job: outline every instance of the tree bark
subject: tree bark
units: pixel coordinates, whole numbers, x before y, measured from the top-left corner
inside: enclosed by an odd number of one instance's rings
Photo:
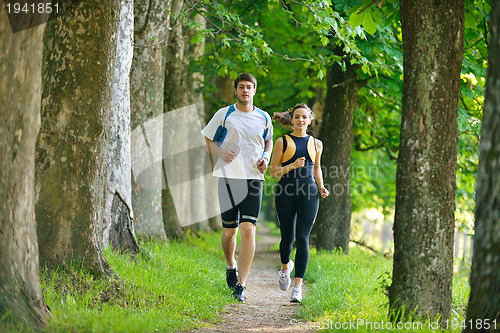
[[[43,326],[50,314],[43,300],[40,283],[37,236],[34,209],[34,155],[36,138],[40,125],[41,75],[41,64],[43,45],[43,33],[45,25],[13,34],[5,8],[0,9],[0,82],[0,254],[0,327],[9,322],[31,326]]]
[[[467,312],[467,328],[465,332],[488,332],[498,331],[500,327],[500,175],[499,171],[500,159],[500,62],[498,56],[500,49],[500,4],[493,0],[490,15],[490,31],[489,54],[484,111],[481,139],[477,183],[475,217],[475,231],[471,274],[470,281],[471,289]],[[488,319],[490,326],[487,330],[486,319]]]
[[[321,125],[323,118],[325,107],[324,88],[320,86],[317,86],[313,88],[314,93],[314,97],[310,101],[311,108],[313,112],[315,117],[312,122],[311,125],[312,132],[319,133],[321,129]]]
[[[164,105],[165,119],[169,119],[168,113],[186,107],[195,107],[199,118],[197,123],[200,128],[194,130],[195,122],[182,122],[174,129],[165,121],[164,141],[165,139],[164,155],[169,156],[169,145],[179,140],[191,133],[198,135],[201,130],[201,123],[199,119],[204,119],[204,106],[203,95],[198,90],[202,77],[198,74],[190,71],[189,64],[204,53],[204,44],[191,44],[190,40],[194,37],[194,30],[185,25],[182,19],[177,19],[172,26],[172,30],[169,36],[168,45],[165,51],[165,76]],[[170,176],[167,180],[169,186],[163,191],[163,220],[165,229],[169,238],[183,237],[182,227],[208,230],[207,215],[205,177],[199,177],[205,173],[207,156],[205,152],[204,139],[201,145],[176,155],[175,160],[164,159],[165,168]],[[185,5],[184,0],[172,0],[172,11],[173,15],[179,15]],[[205,20],[199,15],[195,15],[192,19],[203,27]],[[183,179],[181,183],[171,177]]]
[[[212,83],[216,87],[216,91],[211,95],[205,97],[205,110],[204,125],[206,125],[211,119],[215,113],[220,107],[232,104],[235,102],[234,84],[234,80],[229,76],[222,77],[216,76]],[[207,196],[207,207],[218,207],[219,205],[217,191],[216,187],[210,195],[210,191]],[[209,225],[212,230],[216,231],[222,229],[222,220],[220,214],[209,219]],[[212,170],[217,160],[217,157],[209,156],[206,162],[206,167]]]
[[[140,131],[138,135],[132,137],[145,137],[148,153],[151,163],[147,169],[140,174],[133,173],[132,199],[135,218],[135,228],[138,235],[150,238],[154,238],[166,241],[166,235],[163,227],[162,208],[162,188],[164,184],[161,163],[162,158],[161,153],[162,142],[161,129],[161,123],[163,111],[164,63],[162,55],[162,50],[165,46],[168,35],[169,17],[167,13],[170,8],[171,0],[135,0],[134,5],[134,52],[130,78],[131,90],[131,125],[132,131]],[[132,163],[137,163],[136,158],[133,154]],[[131,144],[137,146],[136,141]]]
[[[330,196],[321,201],[316,224],[317,250],[332,250],[341,248],[346,255],[349,250],[351,215],[350,170],[350,155],[353,137],[352,131],[354,110],[358,89],[356,67],[348,64],[345,73],[339,65],[335,64],[327,71],[327,92],[319,137],[323,142],[324,148],[322,158],[322,167],[325,185],[330,190]],[[337,49],[337,53],[342,52]]]
[[[190,191],[193,195],[189,198],[192,211],[200,210],[193,215],[191,220],[196,223],[192,227],[201,230],[208,231],[210,230],[208,214],[207,199],[215,192],[210,190],[216,189],[215,182],[209,184],[205,180],[212,179],[211,168],[207,168],[210,158],[205,149],[205,141],[203,145],[194,150],[201,153],[193,155],[192,163],[190,163],[190,172],[194,175],[203,175],[208,174],[209,178],[203,177],[198,177],[190,181]],[[194,72],[190,69],[190,63],[197,60],[204,55],[205,47],[205,43],[190,43],[191,39],[195,36],[196,32],[184,25],[183,30],[183,34],[185,41],[185,68],[186,86],[191,93],[188,96],[188,105],[195,105],[201,130],[201,122],[205,117],[205,110],[203,93],[199,90],[203,81],[203,77],[200,73]],[[199,24],[201,28],[206,28],[206,21],[201,15],[197,14],[192,19]],[[202,217],[206,219],[200,221]]]
[[[441,321],[449,318],[452,298],[452,290],[455,195],[456,187],[457,124],[460,77],[463,52],[464,0],[444,1],[425,0],[417,2],[404,0],[401,4],[401,16],[403,36],[404,74],[400,146],[397,164],[394,233],[395,248],[392,284],[389,289],[391,315],[398,319],[408,318],[411,313],[414,318],[435,318],[439,313]]]
[[[120,20],[115,63],[113,90],[111,104],[111,118],[110,122],[111,128],[108,165],[109,171],[106,201],[104,244],[107,248],[111,243],[113,249],[118,251],[127,252],[133,257],[138,254],[140,250],[136,239],[133,222],[131,173],[130,126],[130,75],[133,53],[133,0],[121,0]]]
[[[71,261],[77,264],[82,264],[97,276],[113,273],[102,252],[102,237],[105,208],[105,191],[108,178],[107,160],[109,147],[111,100],[116,49],[116,38],[119,24],[120,0],[88,0],[80,3],[65,14],[47,24],[44,43],[42,110],[42,122],[36,150],[36,185],[39,192],[36,210],[41,263],[52,267],[69,265]]]
[[[163,109],[165,113],[187,105],[186,96],[189,92],[181,88],[184,82],[183,72],[184,52],[185,42],[183,36],[183,20],[180,16],[184,4],[184,0],[172,0],[171,8],[173,14],[180,18],[175,20],[171,18],[170,24],[171,28],[171,33],[169,34],[168,45],[164,51],[165,69],[164,102]],[[174,195],[183,196],[176,199],[185,206],[189,199],[190,191],[186,186],[174,194],[172,191],[172,185],[173,181],[166,174],[167,184],[162,193],[163,224],[168,238],[175,239],[182,238],[185,236],[181,226],[181,222],[174,203]],[[173,165],[168,165],[168,160],[164,160],[164,167],[173,169],[175,174],[180,175],[185,168],[189,168],[189,161],[186,159],[187,155],[181,155]],[[164,128],[163,136],[175,136],[175,133],[164,133],[168,129]],[[176,131],[182,132],[183,129],[177,127]],[[165,146],[164,151],[169,149]],[[168,155],[168,150],[164,153]],[[188,219],[189,215],[184,218]]]

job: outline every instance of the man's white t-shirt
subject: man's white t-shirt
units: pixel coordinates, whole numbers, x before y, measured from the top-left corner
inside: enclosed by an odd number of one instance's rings
[[[257,165],[257,161],[261,158],[264,151],[264,141],[272,140],[273,134],[273,130],[271,118],[267,112],[262,111],[267,119],[267,126],[265,117],[254,107],[253,111],[247,112],[239,111],[234,104],[235,109],[226,119],[225,126],[227,129],[227,134],[220,148],[224,150],[234,150],[237,154],[236,158],[229,164],[219,157],[213,171],[213,177],[219,177],[239,179],[257,179],[264,180],[264,175],[259,172]],[[201,132],[204,136],[213,141],[215,135],[218,127],[222,125],[229,108],[228,106],[218,110],[207,125]],[[263,133],[267,127],[267,134],[264,140]]]

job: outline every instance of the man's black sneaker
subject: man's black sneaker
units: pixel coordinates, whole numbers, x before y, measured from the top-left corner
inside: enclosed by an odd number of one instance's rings
[[[226,272],[226,281],[229,288],[231,289],[235,288],[236,285],[238,280],[238,274],[236,269],[227,269]]]
[[[245,302],[244,290],[246,289],[245,287],[238,283],[235,287],[234,289],[233,296],[239,301],[243,303]]]

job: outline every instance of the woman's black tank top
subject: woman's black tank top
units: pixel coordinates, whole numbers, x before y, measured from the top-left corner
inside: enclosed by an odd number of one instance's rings
[[[290,134],[282,136],[283,144],[283,148],[282,167],[292,163],[300,157],[305,157],[305,162],[304,166],[292,170],[282,176],[280,180],[292,180],[314,182],[313,173],[313,169],[316,151],[315,139],[308,135],[305,137],[297,137]]]

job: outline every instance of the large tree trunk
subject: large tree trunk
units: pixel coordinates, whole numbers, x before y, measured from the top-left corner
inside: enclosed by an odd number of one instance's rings
[[[50,314],[43,300],[40,284],[37,235],[34,208],[34,156],[36,137],[40,124],[41,78],[41,66],[44,25],[13,34],[5,9],[1,5],[0,12],[0,84],[0,254],[0,328],[4,322],[23,323],[30,326],[43,326],[47,318]]]
[[[180,16],[184,1],[182,0],[172,0],[171,8],[172,14],[179,18],[175,20],[171,19],[171,31],[168,41],[168,47],[164,50],[165,68],[164,102],[163,109],[165,113],[187,105],[184,97],[190,92],[181,89],[183,79],[184,41],[182,34],[183,30],[183,21]],[[164,160],[165,175],[167,180],[167,184],[162,193],[163,224],[168,238],[175,239],[184,237],[184,233],[181,227],[181,222],[175,206],[174,195],[178,195],[177,201],[180,206],[186,206],[186,203],[189,199],[190,192],[185,183],[180,185],[180,187],[175,194],[173,190],[173,179],[167,175],[167,169],[174,170],[174,174],[179,175],[184,169],[189,168],[189,162],[186,154],[184,154],[171,163],[169,158]],[[164,127],[163,134],[165,140],[167,136],[176,137],[175,133],[166,133],[168,129]],[[176,128],[175,131],[181,133],[185,128]],[[168,156],[168,147],[164,147],[164,154]],[[189,220],[189,214],[185,214],[185,218]]]
[[[111,98],[116,50],[116,38],[119,24],[120,0],[88,0],[80,3],[66,14],[48,23],[45,34],[44,65],[43,69],[42,120],[36,155],[36,185],[39,192],[36,207],[41,263],[51,266],[67,266],[71,260],[88,268],[96,275],[107,274],[112,272],[102,252],[102,237],[105,208],[105,193],[108,177],[107,159],[109,147]]]
[[[395,251],[393,269],[393,280],[389,290],[390,305],[395,314],[404,307],[404,318],[414,312],[414,318],[435,318],[439,313],[443,321],[449,317],[452,298],[452,288],[455,196],[456,184],[457,133],[458,99],[463,49],[464,9],[464,0],[442,1],[427,0],[418,2],[405,0],[401,4],[401,17],[403,33],[404,68],[401,133],[396,179],[396,200],[394,228]]]
[[[182,227],[193,227],[197,229],[208,229],[205,187],[205,162],[208,156],[205,152],[205,143],[200,134],[202,124],[199,120],[204,118],[204,106],[203,95],[197,91],[202,77],[189,71],[189,64],[204,53],[204,44],[191,44],[190,41],[195,31],[184,24],[182,19],[178,19],[172,26],[165,55],[165,78],[164,101],[165,120],[164,133],[164,156],[168,157],[171,153],[173,148],[185,147],[181,153],[176,155],[175,159],[168,158],[164,160],[168,186],[163,193],[163,219],[168,238],[183,237]],[[187,121],[190,117],[186,114],[186,121],[179,122],[176,127],[172,129],[169,112],[176,111],[186,107],[182,112],[194,112],[196,108],[197,117],[196,121]],[[179,15],[184,5],[184,0],[172,0],[172,11],[173,15]],[[199,14],[191,18],[202,26],[206,23]],[[186,141],[193,140],[193,136],[201,137],[198,146]]]
[[[358,89],[356,67],[348,64],[345,72],[336,64],[327,71],[327,92],[319,137],[323,142],[324,148],[322,158],[322,166],[325,185],[330,190],[330,196],[323,200],[320,205],[315,229],[317,237],[316,245],[319,250],[331,250],[341,248],[346,255],[349,250],[351,215],[350,170],[350,156],[353,137],[352,131],[354,110]]]
[[[132,196],[135,221],[135,228],[138,235],[149,238],[154,238],[166,241],[165,231],[163,227],[162,208],[162,187],[164,186],[161,160],[162,134],[161,128],[163,109],[164,63],[161,50],[165,47],[168,35],[170,0],[135,0],[134,5],[134,53],[130,79],[131,89],[131,117],[132,139],[133,149],[147,150],[145,152],[139,151],[138,155],[132,155],[134,184],[133,182]],[[138,159],[144,153],[151,162],[141,174],[136,174],[138,169],[134,164],[142,163]],[[145,141],[144,148],[135,141],[135,137]]]
[[[121,0],[120,23],[117,44],[112,98],[111,105],[111,125],[110,144],[108,164],[109,171],[106,201],[104,244],[107,248],[111,243],[113,249],[130,253],[133,257],[139,253],[139,248],[134,231],[132,203],[130,133],[130,82],[129,78],[133,54],[133,0]]]
[[[500,330],[500,174],[499,170],[500,162],[500,60],[498,56],[500,52],[500,5],[497,1],[493,1],[490,16],[490,31],[489,56],[483,124],[482,128],[477,185],[475,217],[475,230],[471,276],[470,281],[471,289],[467,312],[467,327],[466,332],[483,332],[488,331],[487,324],[490,332]],[[489,319],[489,324],[484,320]]]

